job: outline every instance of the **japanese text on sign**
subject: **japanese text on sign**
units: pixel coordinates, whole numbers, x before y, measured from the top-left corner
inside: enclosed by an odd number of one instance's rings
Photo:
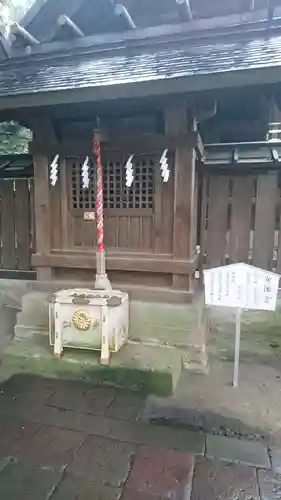
[[[275,310],[276,304],[279,281],[279,275],[245,264],[240,263],[227,266],[220,267],[204,271],[205,297],[205,301],[207,305],[216,306],[223,306],[247,309],[270,310]]]

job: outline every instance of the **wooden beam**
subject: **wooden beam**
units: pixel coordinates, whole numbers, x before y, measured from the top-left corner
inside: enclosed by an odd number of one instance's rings
[[[116,138],[113,136],[109,136],[108,139],[103,142],[103,148],[106,150],[124,150],[128,149],[137,152],[149,151],[150,152],[162,150],[167,148],[172,150],[178,147],[185,146],[196,147],[198,143],[198,131],[189,132],[172,135],[158,134],[144,134],[142,135],[128,134],[127,138]]]
[[[136,27],[136,26],[127,9],[123,4],[116,4],[115,9],[115,15],[123,19],[128,29],[135,29]]]
[[[202,30],[208,30],[211,36],[218,37],[218,30],[224,31],[227,26],[231,35],[232,30],[237,33],[238,26],[241,25],[241,32],[259,30],[267,27],[268,9],[262,9],[253,11],[205,19],[195,19],[190,22],[169,24],[144,28],[138,28],[126,32],[110,33],[106,33],[87,36],[75,40],[75,49],[80,48],[93,48],[94,45],[100,51],[100,46],[104,46],[119,43],[133,43],[143,41],[149,44],[155,39],[170,37],[174,40],[178,36],[182,41],[182,36],[185,35],[187,40],[197,38],[202,39]],[[71,49],[69,40],[67,41],[51,41],[32,46],[32,54],[45,54],[57,52]],[[276,7],[276,17],[281,17],[281,7]],[[16,56],[16,47],[12,50]],[[22,51],[18,51],[18,56],[22,55]]]
[[[7,59],[11,57],[11,48],[10,43],[6,38],[1,35],[0,36],[0,43],[2,51],[2,52]]]
[[[138,136],[136,135],[127,136],[126,139],[109,137],[107,142],[102,142],[102,150],[105,155],[109,152],[110,156],[116,152],[118,156],[121,150],[123,155],[128,155],[132,152],[138,154],[158,153],[167,148],[171,151],[179,147],[201,148],[201,143],[198,131],[194,131],[176,136],[159,135],[155,134]],[[66,138],[59,143],[50,144],[50,142],[40,143],[39,146],[35,143],[30,145],[30,152],[34,153],[38,151],[48,154],[60,154],[61,156],[78,155],[91,155],[91,142],[88,136],[83,139],[74,141]]]
[[[14,23],[11,27],[11,33],[17,37],[21,37],[25,41],[27,45],[34,45],[39,44],[39,41],[24,28],[19,24],[18,23]]]
[[[178,8],[178,12],[180,19],[180,20],[184,22],[193,20],[193,18],[190,4],[189,0],[176,0],[177,8]]]
[[[176,148],[175,158],[174,210],[173,256],[175,260],[180,259],[193,260],[195,255],[196,216],[195,211],[197,201],[195,198],[195,180],[196,182],[195,153],[194,147],[185,143]],[[165,127],[167,135],[176,133],[183,134],[189,129],[195,127],[195,119],[187,113],[186,104],[184,97],[166,106],[165,111]],[[188,289],[192,284],[192,280],[188,281],[177,273],[174,273],[173,280],[173,287],[180,289]]]
[[[197,264],[197,256],[191,260],[164,258],[157,256],[145,257],[129,255],[125,257],[117,254],[112,255],[108,251],[106,258],[107,269],[112,270],[119,271],[140,272],[178,274],[179,275],[191,275],[196,268]],[[94,269],[96,266],[96,253],[87,252],[80,252],[56,251],[58,252],[39,253],[32,255],[32,265],[35,267],[47,267],[89,269]]]
[[[54,155],[58,153],[59,145],[59,138],[57,135],[52,119],[46,114],[38,113],[31,116],[30,121],[30,127],[33,132],[33,142],[31,142],[29,146],[30,150],[34,153],[41,153],[45,152],[48,157],[48,148]]]
[[[275,7],[275,0],[268,0],[268,21],[270,22],[272,21],[274,17]]]
[[[49,184],[49,170],[48,159],[46,156],[39,154],[33,155],[35,191],[35,214],[36,236],[36,251],[46,255],[50,250],[51,245],[50,234],[51,230],[50,207]],[[43,269],[37,270],[37,278],[40,280],[47,280],[51,279],[51,268],[47,266]]]
[[[57,21],[57,22],[60,27],[68,27],[71,31],[75,37],[81,38],[85,36],[83,32],[67,15],[63,14],[64,15],[60,15]]]
[[[36,272],[32,270],[9,270],[1,268],[0,271],[0,279],[5,279],[26,280],[35,281],[36,279]]]
[[[214,98],[213,98],[204,104],[204,102],[199,102],[199,103],[195,105],[195,110],[194,110],[197,121],[201,124],[217,115],[218,109],[218,100]]]

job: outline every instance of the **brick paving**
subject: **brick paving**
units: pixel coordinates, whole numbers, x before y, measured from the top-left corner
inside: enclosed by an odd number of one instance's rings
[[[16,376],[0,386],[0,500],[11,500],[218,500],[281,500],[281,450],[275,449],[270,450],[262,443],[215,436],[205,436],[185,429],[151,425],[138,419],[146,399],[142,395],[121,390],[97,387],[65,381],[47,380],[26,376]]]

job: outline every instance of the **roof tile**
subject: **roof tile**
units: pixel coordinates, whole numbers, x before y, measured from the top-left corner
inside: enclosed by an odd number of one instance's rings
[[[196,75],[204,75],[241,70],[281,66],[281,35],[275,35],[268,38],[263,38],[234,42],[199,45],[182,44],[180,47],[147,49],[141,53],[129,51],[125,52],[112,52],[100,58],[95,54],[80,55],[73,58],[40,60],[28,63],[26,59],[22,65],[11,61],[0,66],[0,97],[11,95],[26,94],[80,88],[90,88],[140,82],[152,81],[185,77]]]

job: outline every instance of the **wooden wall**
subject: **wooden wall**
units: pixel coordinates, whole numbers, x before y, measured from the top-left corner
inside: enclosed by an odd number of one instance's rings
[[[242,261],[264,269],[281,271],[281,245],[280,192],[279,177],[277,172],[265,172],[261,173],[247,172],[238,174],[234,172],[230,175],[218,173],[205,174],[204,179],[202,207],[201,248],[204,266],[211,267]]]
[[[0,278],[34,278],[31,267],[31,255],[35,250],[34,199],[33,180],[28,178],[14,179],[0,179]]]

